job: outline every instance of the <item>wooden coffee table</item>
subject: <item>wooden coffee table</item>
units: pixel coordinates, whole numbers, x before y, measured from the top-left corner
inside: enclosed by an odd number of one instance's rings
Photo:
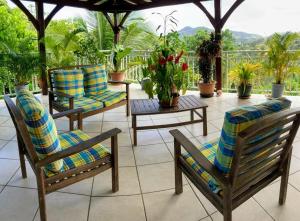
[[[132,125],[134,137],[134,146],[138,145],[137,144],[137,131],[140,130],[156,129],[160,128],[164,128],[180,126],[196,123],[203,122],[203,135],[206,136],[207,134],[207,117],[206,108],[209,106],[203,102],[200,98],[193,95],[188,95],[186,96],[182,96],[179,98],[179,102],[178,106],[169,108],[161,108],[159,105],[158,99],[134,99],[130,100],[131,105]],[[156,125],[146,126],[137,126],[137,116],[149,115],[164,114],[168,114],[172,113],[183,112],[184,111],[190,111],[190,120],[188,121],[177,123]],[[200,117],[200,119],[194,119],[194,113]],[[198,109],[202,109],[202,113],[198,113]]]

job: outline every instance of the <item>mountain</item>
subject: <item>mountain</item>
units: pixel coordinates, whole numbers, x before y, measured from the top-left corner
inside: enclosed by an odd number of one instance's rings
[[[237,31],[233,31],[229,30],[232,32],[234,38],[237,42],[238,43],[248,43],[258,41],[264,39],[264,37],[256,34],[249,33]],[[196,34],[199,30],[203,30],[211,32],[213,31],[212,29],[202,26],[194,28],[187,26],[185,27],[179,31],[180,35],[183,36],[190,36]]]

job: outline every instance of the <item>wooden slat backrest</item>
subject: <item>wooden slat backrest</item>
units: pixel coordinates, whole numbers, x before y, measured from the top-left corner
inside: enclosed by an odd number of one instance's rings
[[[30,135],[28,131],[23,118],[20,112],[12,100],[8,95],[5,95],[4,98],[5,102],[13,122],[16,129],[17,134],[24,144],[29,158],[28,160],[31,161],[32,166],[33,165],[39,160],[34,148],[33,144],[31,140]]]
[[[237,147],[233,158],[231,174],[230,175],[230,180],[232,187],[233,195],[237,195],[241,194],[249,188],[259,182],[276,173],[280,174],[284,164],[292,150],[292,144],[297,132],[300,122],[300,108],[296,109],[288,110],[274,114],[269,117],[258,121],[255,124],[239,134],[237,138]]]

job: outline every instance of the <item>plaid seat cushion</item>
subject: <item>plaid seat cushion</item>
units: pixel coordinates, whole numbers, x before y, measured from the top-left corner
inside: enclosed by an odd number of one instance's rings
[[[80,98],[74,99],[74,109],[81,108],[83,108],[83,112],[87,112],[103,108],[104,106],[104,104],[95,100],[86,97],[82,97]],[[67,108],[69,108],[69,101],[59,101],[59,104]]]
[[[17,98],[16,103],[24,119],[33,144],[39,158],[42,159],[55,153],[61,150],[61,148],[57,133],[57,130],[54,121],[51,116],[38,100],[38,99],[34,97],[32,93],[25,89],[17,92]],[[60,171],[62,169],[63,163],[61,159],[48,165],[47,169],[54,172]]]
[[[125,97],[127,96],[125,92],[116,91],[108,90],[108,89],[104,91],[95,95],[93,95],[87,96],[90,98],[104,103],[104,106],[107,107],[119,102],[127,98]]]
[[[242,106],[226,113],[219,143],[214,163],[215,166],[226,175],[230,174],[231,165],[234,152],[236,145],[236,140],[237,134],[241,132],[249,127],[254,124],[257,120],[265,117],[271,114],[281,111],[290,107],[291,103],[290,101],[284,98],[279,99],[275,99],[258,105],[250,106]],[[269,135],[267,134],[260,137],[255,138],[254,143],[265,137]],[[274,128],[274,132],[279,130],[282,128]]]
[[[84,96],[83,73],[81,69],[75,69],[73,70],[56,70],[52,73],[54,73],[54,85],[55,89],[57,92],[61,92],[76,97],[74,98],[79,98],[83,96]],[[66,100],[63,98],[57,98],[60,100]]]
[[[207,184],[210,189],[215,193],[220,193],[221,189],[220,185],[218,184],[216,180],[199,165],[192,157],[189,153],[186,153],[182,154],[184,158],[187,162],[202,178]],[[215,159],[216,153],[218,146],[219,139],[216,139],[197,147],[199,151],[200,152],[213,164]]]
[[[61,171],[62,172],[82,166],[94,162],[103,158],[110,155],[110,153],[107,149],[107,148],[100,144],[98,144],[88,149],[78,153],[70,156],[63,159],[63,167]],[[65,133],[59,135],[59,139],[61,144],[62,149],[67,149],[83,141],[90,139],[90,136],[80,130],[74,130],[76,131],[72,131]],[[45,173],[47,177],[50,177],[56,174],[58,174],[48,170],[44,169]]]
[[[96,95],[104,90],[108,89],[107,88],[107,75],[106,70],[104,65],[95,65],[97,66],[92,66],[82,67],[82,70],[84,74],[84,86],[86,95]]]

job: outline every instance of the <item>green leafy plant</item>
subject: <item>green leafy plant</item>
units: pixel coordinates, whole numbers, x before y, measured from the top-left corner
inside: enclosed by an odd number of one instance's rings
[[[130,48],[125,48],[121,45],[115,45],[112,51],[113,55],[112,61],[113,67],[113,72],[121,72],[125,70],[121,70],[121,65],[122,59],[123,59],[131,53],[132,49]]]
[[[199,71],[203,81],[203,83],[209,83],[212,81],[213,71],[213,63],[215,58],[219,53],[221,49],[220,46],[216,40],[215,35],[211,32],[210,39],[204,40],[198,47],[196,52],[199,58],[198,63],[199,67]]]
[[[247,63],[239,63],[231,72],[230,70],[229,76],[230,80],[231,80],[236,84],[242,87],[244,92],[245,92],[247,86],[252,84],[253,79],[256,77],[256,72],[261,68],[261,64]]]
[[[283,84],[290,74],[296,73],[300,73],[300,68],[298,62],[300,58],[300,51],[290,51],[289,49],[292,47],[296,40],[300,38],[299,35],[300,34],[288,32],[283,34],[276,33],[268,39],[266,44],[268,48],[267,55],[267,60],[264,64],[264,66],[268,72],[270,74],[274,75],[276,85],[277,84]]]

